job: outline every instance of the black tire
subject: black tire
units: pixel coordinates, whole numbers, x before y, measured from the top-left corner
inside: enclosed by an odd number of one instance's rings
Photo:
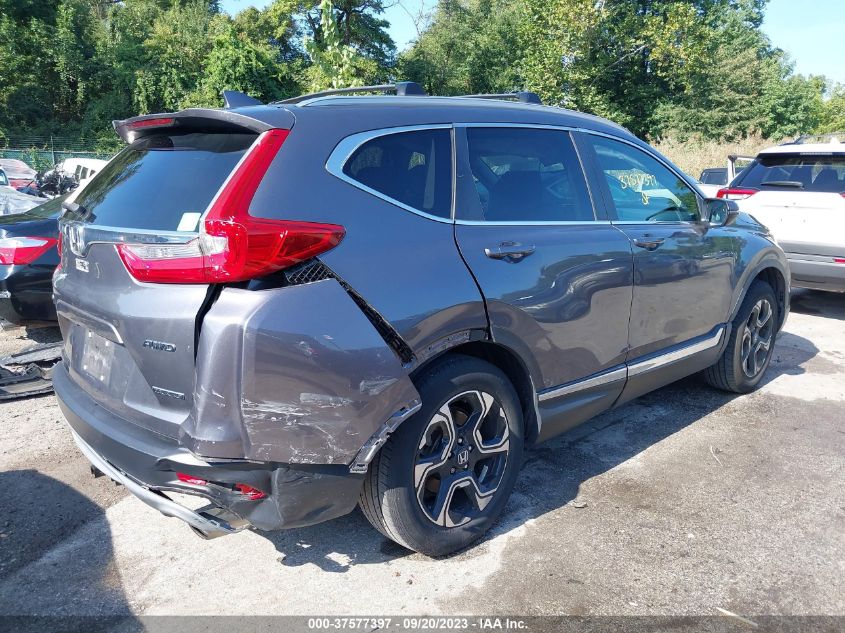
[[[772,357],[779,320],[779,308],[774,291],[766,282],[756,280],[751,286],[732,324],[732,329],[728,344],[719,361],[702,372],[705,380],[712,386],[725,391],[737,393],[748,393],[757,388],[769,365]],[[767,320],[769,345],[762,356],[755,353],[755,371],[748,372],[749,363],[744,360],[745,345],[751,340],[755,346],[760,339],[754,339],[753,327],[749,322],[752,318],[752,314],[762,302],[767,303],[771,310]]]
[[[374,458],[366,476],[359,503],[369,522],[385,536],[407,548],[433,557],[446,555],[466,547],[484,535],[504,509],[521,466],[523,446],[523,418],[519,399],[510,381],[497,367],[473,357],[454,354],[438,362],[416,382],[423,404],[421,410],[403,423]],[[442,487],[447,501],[437,506]],[[443,519],[433,517],[436,507],[445,507],[445,512],[436,513]],[[469,430],[478,419],[478,435]],[[444,432],[447,428],[455,429],[451,434]],[[461,426],[458,418],[467,417]],[[436,463],[445,455],[443,464]],[[489,443],[485,435],[493,435]]]

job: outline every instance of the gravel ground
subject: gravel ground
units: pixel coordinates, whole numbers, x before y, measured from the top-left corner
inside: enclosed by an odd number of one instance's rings
[[[488,539],[455,557],[439,561],[411,554],[379,536],[358,513],[315,527],[275,533],[246,532],[211,541],[198,540],[181,522],[161,516],[103,478],[94,480],[70,439],[52,395],[0,404],[0,569],[0,614],[436,614],[715,615],[722,609],[741,614],[845,614],[845,296],[797,290],[793,298],[793,310],[762,390],[738,398],[706,388],[697,378],[688,378],[601,416],[571,433],[530,452],[507,511]],[[0,334],[0,355],[20,344],[19,331]]]

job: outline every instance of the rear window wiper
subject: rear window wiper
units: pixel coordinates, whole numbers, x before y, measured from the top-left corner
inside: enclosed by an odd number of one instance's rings
[[[788,187],[800,189],[804,189],[804,183],[797,181],[768,181],[761,184],[767,186],[784,187]]]
[[[82,216],[86,216],[88,212],[86,208],[79,204],[65,200],[61,204],[63,210]]]

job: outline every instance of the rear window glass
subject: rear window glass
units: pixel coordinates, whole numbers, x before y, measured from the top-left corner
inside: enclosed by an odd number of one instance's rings
[[[62,202],[72,194],[65,194],[51,199],[38,206],[31,209],[19,216],[21,221],[54,218],[58,218],[62,212]]]
[[[727,184],[727,169],[710,169],[703,172],[699,181],[704,184],[719,185],[723,185]]]
[[[845,156],[825,155],[771,155],[758,157],[737,179],[733,185],[763,190],[806,191],[815,192],[845,192]]]
[[[367,142],[357,149],[344,166],[344,173],[361,184],[381,194],[415,209],[444,218],[451,217],[452,180],[451,135],[448,129],[436,129],[383,135]]]
[[[235,166],[256,137],[250,134],[219,134],[194,133],[181,135],[158,134],[142,138],[123,150],[93,178],[76,200],[87,212],[86,220],[93,224],[112,227],[170,231],[195,231],[200,217]]]

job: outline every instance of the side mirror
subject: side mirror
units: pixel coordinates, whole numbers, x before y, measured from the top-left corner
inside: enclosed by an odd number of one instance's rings
[[[702,219],[709,222],[712,226],[730,226],[735,222],[739,214],[739,208],[736,201],[718,198],[709,198],[704,200]]]

